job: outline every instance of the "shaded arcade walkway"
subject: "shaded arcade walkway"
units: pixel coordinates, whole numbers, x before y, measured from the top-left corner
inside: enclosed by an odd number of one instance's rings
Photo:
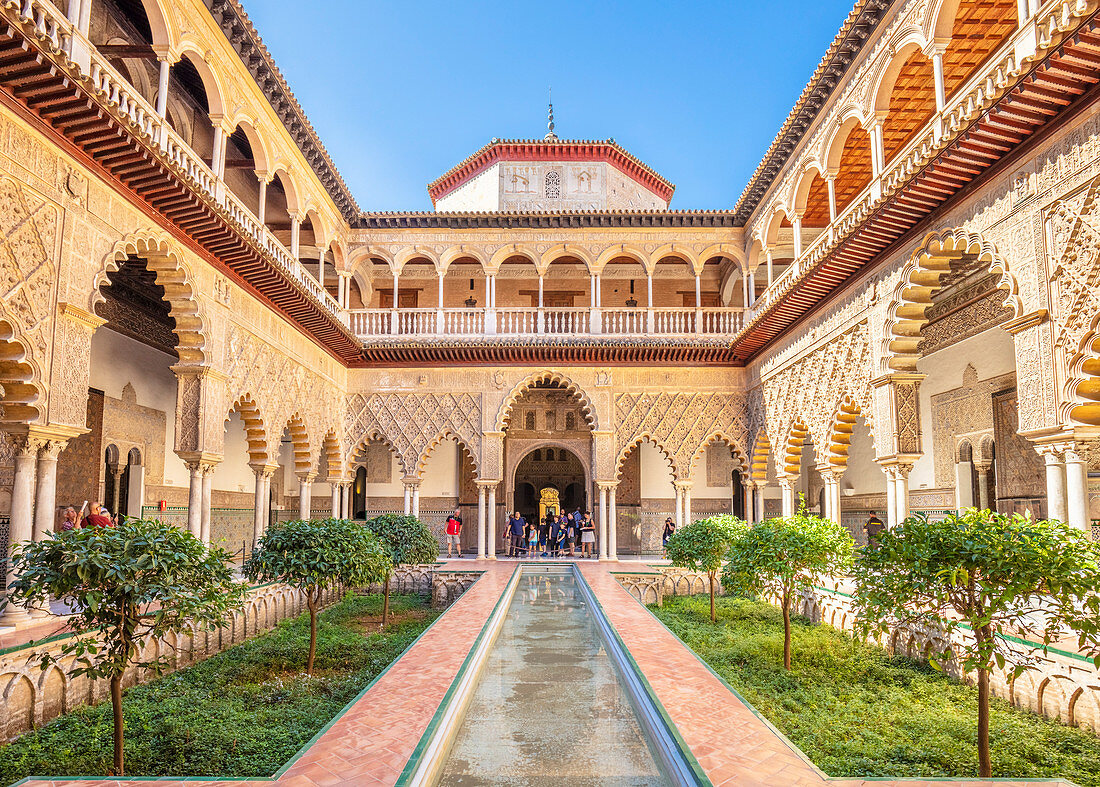
[[[274,780],[281,787],[353,787],[395,784],[517,566],[516,561],[447,562],[449,568],[469,570],[474,565],[485,573],[432,627],[359,698],[273,779],[237,780],[157,780],[157,785],[271,785]],[[691,750],[713,784],[758,787],[825,785],[840,787],[899,785],[931,785],[979,787],[995,782],[978,780],[897,780],[829,779],[721,682],[706,666],[619,585],[612,573],[630,565],[582,561],[580,566],[598,601]],[[149,784],[149,780],[26,779],[20,785],[83,787],[119,787]],[[1066,784],[1059,781],[996,781],[997,787]]]

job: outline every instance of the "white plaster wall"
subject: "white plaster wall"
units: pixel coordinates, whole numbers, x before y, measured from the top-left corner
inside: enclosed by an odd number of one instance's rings
[[[847,489],[853,490],[853,494],[869,494],[886,492],[886,476],[875,460],[875,453],[872,436],[866,422],[861,418],[854,426],[848,456],[847,469],[841,481],[841,491],[842,497]]]
[[[223,461],[216,466],[212,479],[212,488],[217,490],[239,492],[255,491],[255,476],[248,464],[249,459],[247,441],[243,423],[238,413],[233,411],[226,422]]]
[[[656,446],[648,441],[643,441],[638,448],[640,456],[640,496],[644,498],[665,499],[674,499],[676,495],[671,468],[668,461]]]
[[[401,467],[396,456],[391,451],[391,479],[389,483],[366,483],[366,492],[368,507],[372,507],[371,497],[404,497],[404,486],[402,482],[403,475]]]
[[[979,381],[1015,371],[1014,341],[1003,328],[997,327],[919,359],[916,371],[927,375],[920,385],[920,413],[923,454],[914,466],[909,479],[910,489],[935,488],[934,457],[931,397],[942,392],[962,387],[964,369],[969,365],[974,365]]]
[[[435,207],[436,212],[485,211],[496,211],[500,209],[501,175],[501,165],[497,162],[457,189],[437,200]]]
[[[185,465],[173,451],[177,386],[176,377],[169,367],[176,362],[175,358],[102,326],[92,337],[90,357],[91,368],[89,386],[103,391],[108,396],[119,399],[126,384],[130,383],[134,387],[139,405],[164,411],[166,416],[164,471],[165,486],[188,487],[189,475]]]
[[[420,489],[421,499],[428,497],[457,497],[459,493],[459,444],[453,440],[447,440],[435,447],[429,455],[424,469]]]

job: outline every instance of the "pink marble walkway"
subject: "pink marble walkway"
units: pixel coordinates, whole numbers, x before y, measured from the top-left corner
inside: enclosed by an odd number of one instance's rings
[[[830,779],[815,769],[801,754],[733,694],[700,660],[618,584],[611,572],[630,570],[631,563],[605,564],[583,561],[580,568],[608,617],[697,760],[714,784],[744,787],[858,787],[933,787],[1035,787],[1070,783],[1049,781],[897,780]],[[277,781],[279,787],[363,787],[394,784],[423,734],[517,565],[514,561],[459,561],[448,562],[448,567],[486,572],[379,681],[327,730]],[[150,780],[61,780],[24,780],[26,787],[140,787]],[[271,778],[246,781],[201,780],[203,784],[248,787],[273,784]],[[156,781],[165,787],[194,787],[197,780]]]

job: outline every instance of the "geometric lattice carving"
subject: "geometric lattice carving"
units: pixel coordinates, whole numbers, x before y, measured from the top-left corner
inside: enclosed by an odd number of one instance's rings
[[[449,434],[457,437],[472,455],[476,464],[480,465],[481,397],[470,394],[391,394],[354,394],[347,399],[344,431],[348,447],[354,450],[367,440],[376,436],[389,444],[397,454],[406,475],[419,474],[421,464],[427,457],[428,449]]]
[[[834,337],[808,354],[763,381],[764,401],[768,433],[772,445],[782,447],[793,423],[800,421],[806,426],[815,446],[829,446],[829,432],[834,414],[846,396],[856,405],[873,431],[874,427],[871,412],[871,364],[867,322],[861,322],[846,332]]]
[[[675,478],[686,481],[691,473],[692,460],[704,445],[716,435],[726,436],[744,458],[748,456],[749,432],[748,413],[742,393],[623,393],[615,397],[619,461],[635,443],[646,437],[652,438],[671,458]]]

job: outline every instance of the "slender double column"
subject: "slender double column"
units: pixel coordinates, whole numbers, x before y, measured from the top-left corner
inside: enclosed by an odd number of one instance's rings
[[[784,518],[793,516],[795,512],[794,489],[796,478],[788,476],[783,476],[779,478],[779,484],[781,492],[781,514]]]
[[[254,526],[253,543],[257,544],[266,531],[270,514],[270,485],[272,476],[279,469],[279,465],[261,464],[252,464],[252,468],[255,476],[254,499]]]
[[[312,488],[312,483],[315,478],[315,473],[309,472],[298,474],[299,484],[299,515],[300,519],[305,520],[311,519],[312,502],[311,500]]]
[[[11,435],[14,446],[14,476],[12,490],[7,557],[10,559],[15,545],[32,539],[34,528],[34,502],[36,486],[38,453],[46,441],[29,435]],[[0,620],[1,625],[18,625],[28,621],[31,617],[26,610],[9,604]],[[5,588],[15,579],[15,573],[10,561],[7,566]]]

